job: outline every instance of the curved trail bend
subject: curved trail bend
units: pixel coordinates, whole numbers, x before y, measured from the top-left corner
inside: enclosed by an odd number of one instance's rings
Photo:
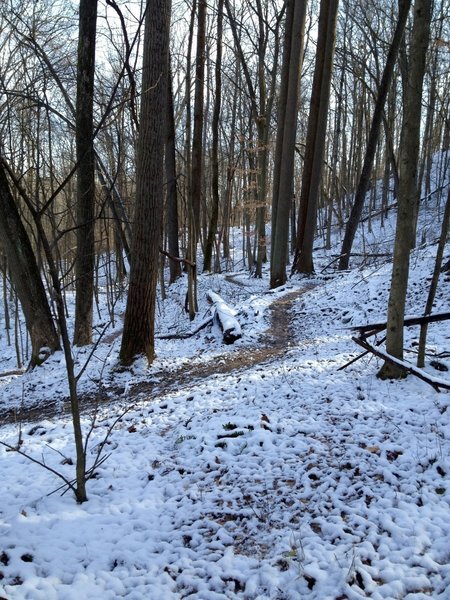
[[[270,306],[270,325],[261,337],[262,344],[257,347],[242,347],[222,355],[215,356],[214,359],[201,364],[188,363],[173,371],[165,371],[161,370],[151,374],[151,381],[143,381],[130,385],[126,392],[126,399],[131,403],[138,399],[144,399],[146,394],[150,396],[149,400],[159,397],[183,387],[188,388],[211,376],[234,372],[239,372],[255,365],[273,361],[283,355],[295,341],[297,337],[292,327],[290,314],[292,305],[302,295],[314,286],[306,285],[275,300]],[[27,407],[22,409],[19,414],[14,410],[0,411],[0,423],[5,424],[19,422],[34,422],[61,414],[54,405],[47,404],[36,407]],[[80,395],[81,408],[83,412],[99,406],[103,408],[106,404],[125,399],[123,395],[124,389],[117,386],[111,386],[106,390]],[[69,409],[68,401],[63,404]]]

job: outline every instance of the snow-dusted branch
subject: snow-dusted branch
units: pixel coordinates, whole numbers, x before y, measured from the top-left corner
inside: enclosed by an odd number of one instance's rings
[[[377,356],[402,368],[405,372],[410,373],[429,384],[438,392],[442,389],[450,389],[450,382],[431,376],[423,370],[418,368],[413,365],[402,360],[398,359],[379,348],[371,344],[363,337],[352,337],[353,341],[369,352]]]

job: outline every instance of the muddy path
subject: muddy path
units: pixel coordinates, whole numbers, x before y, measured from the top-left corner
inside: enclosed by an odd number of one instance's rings
[[[124,388],[119,386],[109,386],[94,393],[80,395],[80,404],[83,412],[91,411],[98,407],[103,408],[109,403],[120,401],[130,403],[145,400],[150,401],[182,388],[188,389],[211,377],[233,372],[239,373],[255,365],[268,363],[283,356],[296,341],[298,337],[292,327],[291,308],[298,298],[311,289],[312,285],[307,285],[273,301],[269,310],[269,326],[261,336],[258,347],[241,347],[208,360],[204,364],[188,363],[172,371],[161,370],[150,374],[148,381],[141,381],[130,385],[125,392]],[[22,408],[19,413],[15,410],[0,411],[0,423],[5,424],[19,422],[34,422],[59,416],[69,410],[69,400],[57,404],[63,407],[63,412],[53,404]]]
[[[188,388],[197,384],[201,381],[215,375],[219,375],[234,372],[240,372],[255,365],[269,362],[285,354],[294,342],[296,336],[291,326],[290,311],[293,304],[309,287],[289,293],[283,297],[276,300],[271,304],[269,317],[270,325],[261,337],[261,345],[257,347],[241,347],[225,354],[216,356],[203,364],[188,364],[174,371],[154,373],[154,377],[160,380],[156,382],[140,382],[128,390],[128,395],[132,398],[138,394],[155,393],[159,396],[179,388]]]

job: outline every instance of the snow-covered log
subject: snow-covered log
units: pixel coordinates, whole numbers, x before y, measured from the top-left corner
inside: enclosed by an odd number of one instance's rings
[[[232,344],[238,339],[242,337],[242,331],[239,323],[236,318],[236,311],[225,303],[225,301],[217,294],[210,290],[207,294],[208,301],[212,304],[212,310],[214,318],[216,318],[223,333],[223,340],[225,344]]]

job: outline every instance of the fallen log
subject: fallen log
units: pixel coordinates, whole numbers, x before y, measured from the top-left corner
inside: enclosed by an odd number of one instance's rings
[[[211,291],[207,291],[207,298],[212,307],[213,316],[217,321],[223,333],[223,340],[225,344],[232,344],[238,339],[242,337],[242,331],[239,323],[236,318],[236,311],[227,305],[223,299],[217,294]]]
[[[24,369],[16,369],[8,371],[1,373],[0,374],[0,378],[17,375],[21,375],[25,373],[27,371]]]
[[[450,312],[445,313],[439,313],[422,316],[417,316],[405,317],[404,322],[404,326],[420,325],[426,323],[442,321],[450,319]],[[353,331],[357,331],[365,337],[369,337],[386,329],[388,323],[382,322],[358,326],[354,326],[350,328]]]
[[[409,373],[415,376],[429,384],[438,392],[442,389],[450,389],[450,382],[432,376],[421,369],[394,357],[386,352],[369,343],[365,338],[359,337],[352,337],[352,340],[367,351],[384,360],[392,363],[403,369],[405,373]]]

